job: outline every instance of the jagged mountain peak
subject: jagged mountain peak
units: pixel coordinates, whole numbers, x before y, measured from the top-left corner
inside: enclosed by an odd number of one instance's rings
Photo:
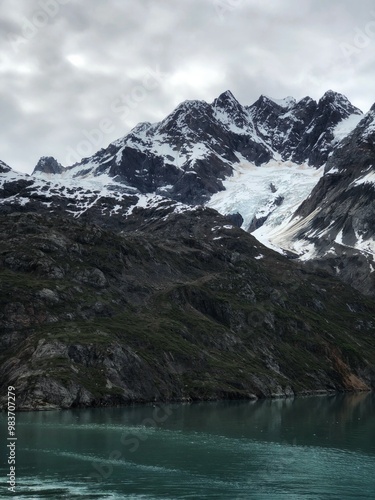
[[[290,96],[281,99],[277,99],[269,96],[262,96],[264,99],[270,101],[278,106],[282,108],[290,109],[291,108],[296,104],[296,100],[294,97]]]
[[[60,174],[65,170],[64,168],[54,157],[50,156],[42,156],[39,160],[37,164],[34,169],[33,174],[38,174],[36,173],[41,172],[47,174]]]
[[[318,103],[318,107],[323,107],[329,105],[334,109],[340,108],[342,112],[348,116],[351,114],[364,114],[361,110],[353,105],[346,96],[340,93],[332,91],[333,90],[328,90],[321,98]]]
[[[218,98],[213,101],[212,106],[214,118],[229,132],[233,132],[241,134],[246,134],[250,136],[254,135],[254,128],[251,117],[248,110],[243,106],[240,103],[229,90],[220,95]]]
[[[271,145],[274,159],[279,155],[283,161],[290,160],[297,163],[308,163],[316,167],[323,166],[333,148],[333,144],[335,140],[334,129],[341,121],[356,113],[361,112],[338,94],[328,92],[318,103],[309,97],[303,99],[297,102],[294,98],[286,98],[279,101],[263,95],[252,105],[248,109],[251,115],[258,134],[266,143]]]
[[[234,97],[233,93],[229,90],[227,90],[219,95],[213,102],[212,104],[213,108],[224,108],[236,106],[240,106],[242,107],[238,100]]]
[[[189,203],[205,203],[215,192],[223,190],[222,180],[233,173],[239,162],[246,161],[260,166],[272,160],[286,161],[318,167],[322,166],[348,129],[347,123],[337,134],[335,127],[353,114],[361,112],[349,103],[346,97],[332,91],[327,91],[318,103],[308,96],[298,101],[292,97],[277,100],[263,94],[252,106],[243,106],[228,89],[219,95],[211,104],[201,100],[187,100],[178,105],[165,119],[158,123],[141,122],[125,136],[115,141],[89,158],[85,159],[64,171],[64,176],[78,178],[105,174],[142,193],[156,192],[165,188],[173,199]],[[40,161],[35,171],[48,174],[61,172],[62,167],[53,159],[47,158]]]
[[[328,101],[332,102],[337,101],[343,101],[349,103],[350,103],[349,99],[343,94],[340,93],[329,89],[323,95],[320,100],[321,101]]]
[[[261,95],[255,102],[248,107],[251,111],[251,109],[256,109],[264,107],[270,107],[268,106],[274,107],[275,102],[274,104],[273,100],[264,95]]]
[[[202,100],[186,100],[182,102],[167,116],[167,118],[166,119],[182,113],[187,113],[199,111],[203,109],[206,109],[208,105],[209,106],[207,102]]]
[[[270,107],[276,109],[280,112],[284,112],[295,106],[297,102],[295,98],[291,96],[279,99],[271,97],[267,95],[262,94],[249,108],[251,109],[258,108]]]
[[[141,122],[134,126],[127,135],[117,139],[110,144],[109,148],[122,148],[130,141],[134,143],[134,144],[141,143],[148,140],[148,136],[152,135],[152,131],[160,124],[157,123],[145,122]]]
[[[317,105],[317,103],[314,99],[309,96],[306,96],[297,101],[296,105],[298,106],[302,106],[314,104]]]
[[[206,115],[211,109],[209,104],[204,101],[198,100],[186,100],[181,103],[163,120],[159,123],[158,129],[161,134],[172,130],[183,129],[186,133],[186,127],[190,128],[195,121],[195,120],[200,119]]]
[[[142,123],[138,123],[132,130],[131,128],[130,134],[136,135],[139,134],[147,132],[153,125],[151,122],[140,122]]]
[[[11,166],[10,168],[7,164],[0,160],[0,173],[6,173],[12,171]]]
[[[333,89],[328,89],[323,95],[321,99],[322,100],[336,100],[338,97],[339,99],[343,98],[346,100],[347,100],[346,96],[345,96],[342,94],[332,90]]]

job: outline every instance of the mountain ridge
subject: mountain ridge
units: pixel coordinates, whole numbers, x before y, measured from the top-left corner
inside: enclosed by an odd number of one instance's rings
[[[346,248],[334,240],[330,247],[327,240],[308,237],[309,213],[305,209],[312,197],[316,200],[324,199],[323,191],[327,185],[331,191],[338,177],[333,175],[336,167],[330,167],[349,137],[360,127],[363,133],[372,123],[372,110],[365,115],[343,95],[329,90],[316,102],[308,96],[297,101],[290,97],[280,100],[262,96],[250,106],[242,106],[230,91],[223,92],[211,104],[196,100],[183,102],[160,123],[140,123],[125,136],[118,139],[92,156],[65,168],[52,157],[41,157],[32,175],[11,183],[4,181],[3,207],[20,200],[21,206],[31,200],[35,210],[48,206],[57,211],[66,210],[76,217],[83,216],[92,217],[101,224],[121,226],[131,211],[148,203],[152,205],[165,199],[172,200],[178,210],[193,205],[206,205],[217,210],[224,215],[239,213],[243,221],[242,227],[271,248],[305,261],[316,261],[328,271],[339,275],[342,256],[348,252],[356,262],[355,266],[349,265],[350,271],[339,276],[369,294],[375,293],[374,283],[364,275],[372,272],[372,259],[361,245],[353,244]],[[349,278],[360,266],[362,270],[356,279]],[[320,222],[314,222],[315,232]],[[17,181],[21,191],[17,195]],[[327,226],[334,222],[327,219]],[[57,193],[65,193],[61,199]]]
[[[296,163],[308,163],[316,167],[322,166],[327,159],[333,138],[332,131],[337,124],[351,115],[361,115],[361,111],[355,107],[342,95],[329,91],[317,102],[309,98],[289,102],[289,107],[284,107],[263,96],[250,106],[242,106],[230,91],[225,91],[210,104],[203,101],[184,101],[162,121],[156,124],[142,123],[133,128],[125,137],[118,139],[92,156],[64,169],[65,173],[77,178],[84,175],[105,173],[145,193],[170,186],[168,196],[185,203],[205,203],[211,195],[223,189],[222,182],[232,171],[239,158],[244,158],[258,166],[273,160],[292,161]],[[34,172],[43,173],[43,167],[39,164]],[[326,133],[322,137],[323,127]]]
[[[158,124],[139,124],[129,134],[67,169],[50,156],[40,158],[33,175],[19,174],[0,161],[0,224],[3,237],[0,243],[0,386],[2,395],[10,384],[17,389],[17,410],[104,406],[144,402],[279,397],[347,391],[367,391],[375,389],[375,329],[373,240],[375,111],[363,115],[341,95],[328,91],[317,103],[309,98],[276,100],[263,96],[251,106],[242,106],[229,91],[222,94],[211,104],[188,100]],[[6,408],[6,401],[0,398],[0,407]]]

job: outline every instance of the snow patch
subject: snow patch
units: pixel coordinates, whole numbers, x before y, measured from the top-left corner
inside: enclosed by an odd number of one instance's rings
[[[264,96],[268,99],[278,105],[284,108],[288,108],[287,109],[295,105],[296,103],[296,99],[290,96],[287,97],[282,99],[276,99],[269,96]]]
[[[349,135],[357,126],[362,119],[363,119],[363,115],[353,114],[348,117],[337,124],[333,131],[334,138],[333,145],[339,142]]]
[[[363,176],[350,184],[350,186],[359,186],[365,184],[371,184],[375,185],[375,172],[373,171]],[[373,166],[369,167],[372,168],[372,167]]]
[[[288,221],[303,200],[307,198],[323,174],[324,167],[318,170],[305,164],[301,165],[290,162],[284,162],[273,160],[258,167],[244,159],[240,154],[236,152],[239,162],[233,165],[233,175],[229,177],[223,182],[225,190],[214,194],[206,205],[222,214],[239,212],[244,220],[242,228],[247,230],[255,217],[268,217],[265,223],[252,234],[267,246],[280,251],[280,247],[277,243],[273,244],[273,231],[279,232],[281,225]]]

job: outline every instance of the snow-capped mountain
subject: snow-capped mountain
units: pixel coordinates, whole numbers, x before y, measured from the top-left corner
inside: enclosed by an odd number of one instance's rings
[[[143,402],[272,397],[339,391],[367,391],[375,387],[375,349],[373,345],[375,326],[374,202],[375,186],[375,106],[365,116],[344,97],[329,91],[317,103],[310,98],[277,100],[262,96],[251,106],[243,106],[227,91],[209,104],[200,101],[184,102],[160,124],[139,124],[131,133],[75,165],[64,167],[51,157],[41,158],[32,175],[17,173],[0,160],[0,221],[1,227],[0,278],[0,383],[4,395],[9,384],[16,388],[18,409],[48,409],[114,405]],[[6,399],[0,397],[0,407],[6,407]],[[332,277],[335,273],[344,283]]]
[[[355,107],[343,96],[329,90],[318,103],[307,97],[297,102],[292,98],[276,101],[262,95],[252,106],[243,106],[235,98],[231,92],[227,90],[210,104],[202,101],[185,101],[160,123],[141,123],[126,136],[114,142],[91,157],[83,159],[80,163],[62,169],[56,161],[40,162],[33,173],[40,175],[53,174],[66,178],[81,179],[105,175],[140,193],[152,193],[161,194],[182,202],[195,204],[207,202],[213,194],[224,189],[223,181],[232,175],[238,165],[246,161],[258,167],[272,161],[291,161],[299,165],[304,164],[317,168],[323,165],[337,140],[340,126],[350,120],[354,127],[362,112]]]
[[[268,236],[274,244],[296,253],[306,260],[314,260],[322,266],[333,271],[343,279],[368,292],[375,288],[375,264],[374,260],[375,248],[375,108],[374,105],[353,131],[340,142],[330,156],[325,166],[323,175],[310,194],[300,206],[293,217],[285,221],[283,226]]]
[[[0,168],[0,214],[7,214],[15,212],[52,213],[63,216],[78,218],[97,223],[105,227],[122,229],[128,216],[138,209],[146,208],[155,210],[157,217],[165,217],[170,214],[192,209],[187,205],[156,195],[129,194],[129,190],[107,176],[103,175],[96,177],[76,180],[68,177],[62,179],[57,176],[52,175],[50,180],[16,172],[2,162]],[[40,160],[39,164],[54,165],[56,161],[47,157]]]
[[[365,275],[370,273],[375,245],[373,241],[373,173],[375,130],[375,109],[365,115],[351,104],[345,96],[329,91],[317,102],[309,97],[296,101],[293,97],[277,100],[263,95],[250,106],[241,105],[229,90],[209,104],[202,101],[185,101],[160,123],[140,123],[127,135],[78,163],[65,168],[52,157],[42,157],[31,176],[16,173],[0,162],[0,211],[5,212],[15,205],[21,210],[47,210],[85,218],[109,226],[123,227],[129,215],[146,206],[153,209],[156,217],[167,217],[173,212],[191,209],[191,205],[205,204],[225,215],[232,214],[234,223],[253,234],[266,245],[293,257],[318,263],[329,271],[338,273],[347,281],[353,280],[353,267],[343,261],[349,257],[363,268],[354,284],[367,291],[372,287]]]

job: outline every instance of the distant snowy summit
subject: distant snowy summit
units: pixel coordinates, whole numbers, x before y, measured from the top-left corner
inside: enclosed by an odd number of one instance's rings
[[[224,214],[234,215],[236,221],[268,246],[295,258],[314,263],[363,289],[375,289],[374,277],[375,191],[375,107],[365,115],[344,96],[330,90],[318,101],[306,97],[297,101],[292,97],[277,99],[262,95],[251,106],[241,105],[229,90],[224,92],[210,104],[203,101],[184,101],[160,123],[139,123],[131,132],[90,157],[65,167],[52,157],[41,157],[31,176],[17,174],[0,162],[1,195],[0,208],[3,212],[18,204],[23,209],[59,211],[77,217],[83,217],[111,226],[122,227],[129,216],[147,207],[153,211],[155,218],[168,216],[174,212],[191,210],[191,206],[206,205]]]
[[[351,104],[345,96],[329,91],[317,102],[308,97],[297,101],[291,97],[279,101],[262,95],[252,106],[242,106],[230,91],[226,91],[210,104],[203,101],[184,101],[160,123],[140,123],[126,136],[115,141],[92,156],[64,169],[53,158],[41,159],[33,173],[80,179],[105,175],[143,194],[157,192],[184,203],[205,203],[214,193],[224,189],[223,180],[234,173],[236,164],[246,161],[259,166],[272,160],[293,162],[319,168],[326,162],[338,139],[361,119],[363,113]]]

